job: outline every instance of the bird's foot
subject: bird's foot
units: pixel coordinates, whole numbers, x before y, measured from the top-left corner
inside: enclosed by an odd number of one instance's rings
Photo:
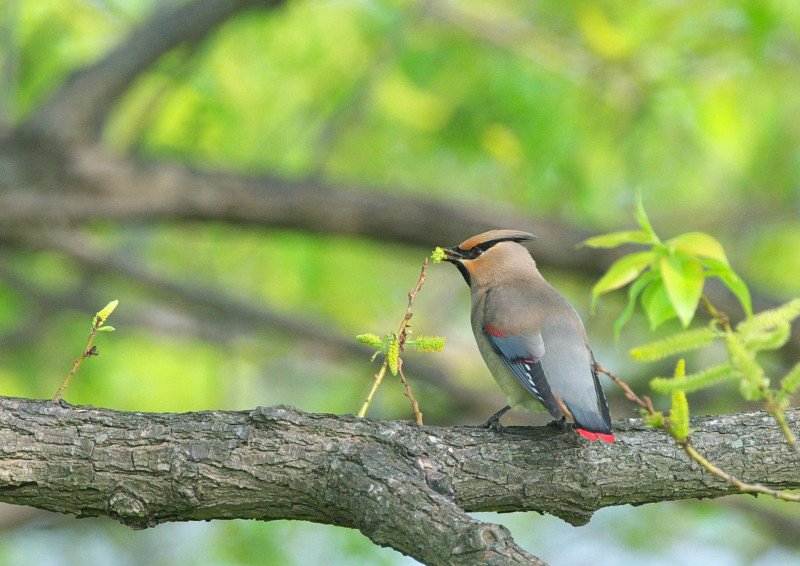
[[[563,431],[567,431],[570,427],[570,422],[569,424],[566,419],[563,415],[561,419],[554,420],[549,423],[548,422],[548,426],[556,427]]]
[[[511,409],[510,405],[507,405],[495,413],[491,416],[483,423],[476,426],[479,428],[483,428],[495,430],[497,432],[502,433],[505,431],[505,427],[500,423],[500,418],[507,412]]]

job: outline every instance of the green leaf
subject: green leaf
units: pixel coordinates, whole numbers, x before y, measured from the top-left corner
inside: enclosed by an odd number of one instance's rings
[[[113,326],[102,326],[97,329],[98,332],[112,332],[116,330]]]
[[[664,322],[678,316],[668,296],[665,288],[661,279],[657,279],[646,288],[642,294],[641,302],[650,323],[651,330],[654,330]]]
[[[741,303],[747,317],[753,317],[751,296],[748,288],[745,282],[733,271],[731,270],[717,275],[727,287],[731,290]]]
[[[636,230],[630,231],[620,231],[593,237],[581,242],[577,247],[586,246],[596,248],[614,248],[624,244],[653,244],[659,242],[652,235],[644,231]]]
[[[657,236],[645,212],[641,196],[641,191],[637,188],[636,195],[636,209],[635,216],[637,222],[644,232],[648,234],[652,238],[654,242],[660,242],[660,240]]]
[[[648,271],[640,276],[629,288],[629,295],[628,302],[625,308],[614,324],[615,341],[619,343],[622,326],[630,319],[634,310],[637,299],[642,291],[653,281],[658,278],[658,273],[652,271]]]
[[[712,259],[716,260],[728,266],[728,261],[722,245],[714,238],[707,234],[699,232],[690,232],[675,237],[667,241],[667,243],[680,250],[693,255]]]
[[[635,359],[639,361],[655,361],[679,353],[687,352],[705,347],[711,344],[721,334],[709,326],[704,327],[678,333],[660,340],[640,346],[631,350],[630,355]]]
[[[738,299],[744,310],[747,317],[753,317],[751,296],[748,288],[744,281],[727,264],[711,259],[704,259],[700,262],[710,270],[706,272],[706,277],[716,277],[720,279]]]
[[[605,274],[597,281],[592,290],[593,295],[592,308],[593,309],[600,295],[612,291],[625,285],[634,279],[654,261],[655,255],[649,252],[640,252],[624,256],[613,263]]]
[[[694,257],[682,254],[671,256],[662,256],[659,262],[659,267],[667,294],[684,327],[688,326],[694,315],[702,293],[705,276],[701,263]]]

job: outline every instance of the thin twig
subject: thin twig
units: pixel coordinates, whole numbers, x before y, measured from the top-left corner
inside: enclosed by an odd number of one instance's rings
[[[689,456],[709,472],[736,487],[742,492],[766,494],[778,499],[795,502],[800,502],[800,494],[793,494],[777,491],[760,484],[751,484],[743,482],[730,474],[725,472],[710,462],[692,447],[688,438],[681,443]]]
[[[381,382],[386,372],[389,360],[385,359],[378,373],[374,377],[374,383],[357,415],[360,419],[364,417]]]
[[[644,395],[644,400],[637,395],[631,388],[629,385],[599,363],[595,362],[596,370],[610,377],[625,393],[627,399],[636,404],[643,409],[650,412],[654,412],[654,410],[651,399]]]
[[[777,421],[786,439],[789,446],[796,455],[800,456],[800,446],[797,442],[795,437],[788,425],[786,421],[784,411],[780,410],[775,410],[773,414]]]
[[[397,332],[397,340],[401,353],[407,339],[409,323],[413,315],[412,308],[414,299],[420,290],[426,278],[426,270],[428,263],[427,256],[423,262],[418,282],[414,288],[408,292],[408,303],[407,310]],[[375,381],[369,393],[357,415],[359,417],[364,417],[372,401],[373,397],[385,375],[389,359],[385,358],[381,368],[375,376]],[[417,420],[421,425],[421,415],[417,406],[415,410],[415,416],[419,413]],[[416,402],[411,396],[413,409]],[[400,362],[398,358],[398,369]]]
[[[728,316],[723,312],[716,309],[705,294],[704,292],[701,296],[701,299],[704,305],[709,312],[712,317],[718,321],[723,327],[726,332],[732,332],[732,328]]]
[[[785,418],[785,413],[781,407],[777,402],[769,389],[763,388],[762,392],[765,398],[765,405],[768,413],[772,415],[776,420],[790,448],[795,455],[800,456],[800,446],[797,441]]]
[[[404,394],[408,397],[411,402],[412,408],[414,414],[418,425],[423,425],[423,421],[422,419],[423,415],[420,410],[418,403],[413,396],[413,395],[402,370],[402,359],[398,357],[398,372],[401,378],[401,380],[406,390]]]
[[[75,360],[72,369],[62,383],[53,399],[53,403],[59,403],[65,390],[74,376],[77,372],[84,359],[97,354],[96,349],[92,347],[92,343],[100,326],[103,322],[101,315],[98,313],[96,317],[85,348],[82,353],[81,357]]]

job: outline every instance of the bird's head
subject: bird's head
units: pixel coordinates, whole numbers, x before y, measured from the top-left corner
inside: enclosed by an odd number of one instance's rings
[[[468,285],[472,285],[475,280],[480,281],[506,271],[519,260],[526,257],[532,262],[527,249],[523,247],[524,243],[534,240],[537,237],[529,233],[515,230],[492,230],[472,237],[453,247],[443,248],[444,256],[444,261],[452,263],[458,268]]]

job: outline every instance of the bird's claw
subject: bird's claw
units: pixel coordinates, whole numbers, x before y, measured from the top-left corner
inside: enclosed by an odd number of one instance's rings
[[[491,429],[499,433],[505,432],[505,427],[500,423],[500,419],[511,407],[507,405],[503,408],[491,416],[483,423],[476,426],[479,428]]]
[[[554,420],[549,423],[548,422],[548,426],[557,427],[563,431],[567,431],[571,425],[567,421],[563,415],[561,419]]]
[[[505,427],[500,423],[499,418],[490,418],[483,423],[477,425],[477,428],[491,429],[498,433],[505,433]]]

